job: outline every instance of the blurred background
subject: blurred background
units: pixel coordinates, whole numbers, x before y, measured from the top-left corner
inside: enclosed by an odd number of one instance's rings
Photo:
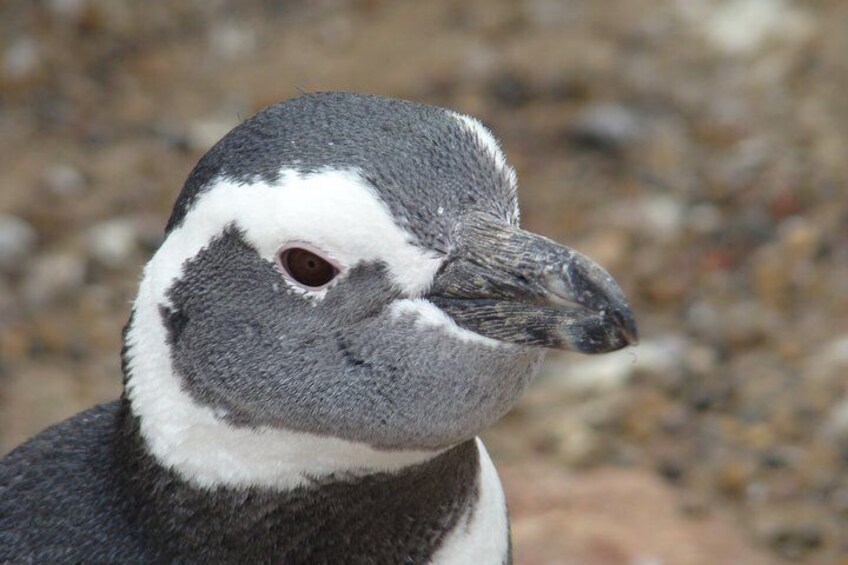
[[[527,397],[486,439],[502,473],[512,513],[517,564],[667,564],[848,563],[848,21],[845,0],[616,0],[245,1],[5,0],[0,5],[0,455],[48,425],[120,393],[119,339],[143,264],[156,248],[175,196],[195,161],[230,128],[266,105],[305,91],[339,89],[376,93],[442,105],[478,116],[495,131],[519,174],[524,226],[575,247],[601,263],[616,277],[634,304],[643,339],[638,347],[600,358],[553,354]]]

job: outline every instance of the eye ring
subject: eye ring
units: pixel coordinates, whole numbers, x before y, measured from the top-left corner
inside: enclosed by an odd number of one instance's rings
[[[312,246],[302,242],[292,242],[282,247],[276,254],[276,263],[286,278],[298,286],[309,291],[318,291],[327,287],[338,275],[342,270],[339,264],[331,259],[324,253]]]

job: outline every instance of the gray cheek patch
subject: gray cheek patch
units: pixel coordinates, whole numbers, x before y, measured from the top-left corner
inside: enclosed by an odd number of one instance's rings
[[[162,308],[162,319],[168,330],[174,368],[184,388],[196,402],[221,410],[233,424],[244,426],[272,426],[342,438],[384,448],[430,449],[449,446],[472,437],[506,412],[522,393],[542,358],[540,351],[516,347],[493,347],[460,340],[436,328],[421,325],[411,316],[394,316],[388,307],[399,296],[381,263],[357,265],[328,290],[323,300],[313,302],[287,289],[274,265],[261,259],[235,229],[229,229],[184,267],[184,275],[168,292],[173,308]]]

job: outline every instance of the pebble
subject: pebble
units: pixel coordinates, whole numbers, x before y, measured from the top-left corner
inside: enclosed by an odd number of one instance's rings
[[[819,347],[808,356],[804,366],[804,373],[807,378],[823,381],[838,379],[845,375],[848,370],[848,334],[842,334]]]
[[[3,55],[2,66],[3,75],[8,79],[12,81],[23,81],[35,75],[41,65],[41,56],[38,44],[34,39],[25,36],[13,42],[5,51]]]
[[[785,0],[728,0],[721,2],[676,2],[716,48],[728,55],[748,55],[760,50],[771,40],[800,40],[806,37],[814,30],[813,21],[807,14]]]
[[[35,229],[23,219],[10,215],[0,214],[0,270],[10,272],[19,270],[22,266],[22,262],[31,254],[37,242],[37,234]]]
[[[84,261],[77,255],[69,253],[56,253],[36,258],[28,267],[26,276],[22,282],[20,292],[29,307],[38,308],[45,306],[57,298],[69,295],[81,287],[85,280],[86,270]]]
[[[788,255],[788,259],[802,260],[811,258],[820,247],[822,236],[821,229],[811,221],[800,216],[793,216],[784,220],[778,227],[778,235],[781,245]]]
[[[211,53],[217,58],[226,61],[234,61],[246,58],[256,51],[257,39],[255,32],[249,27],[229,22],[216,25],[209,31],[208,40]]]
[[[544,443],[547,448],[553,451],[559,461],[566,465],[573,467],[587,467],[597,463],[602,459],[604,447],[601,435],[582,422],[570,417],[565,417],[556,424],[552,425],[547,434]]]
[[[51,13],[60,21],[73,24],[79,21],[83,16],[88,6],[88,0],[48,0],[47,6]]]
[[[629,381],[633,374],[633,355],[621,351],[594,358],[590,358],[570,363],[560,375],[560,383],[569,391],[576,394],[596,394],[620,388]]]
[[[83,191],[86,184],[86,180],[83,174],[77,169],[71,165],[60,163],[55,163],[46,169],[43,179],[44,186],[48,192],[54,195],[62,197],[79,196]]]
[[[686,341],[679,336],[669,335],[648,341],[644,341],[637,346],[598,357],[584,358],[564,364],[572,359],[568,357],[563,359],[563,366],[559,375],[559,383],[570,392],[584,394],[596,394],[622,388],[636,373],[669,376],[675,374],[681,365],[686,351]]]
[[[848,442],[848,396],[833,406],[824,421],[823,432],[824,437],[839,442]]]
[[[811,552],[819,548],[824,542],[824,535],[823,528],[817,523],[794,523],[788,519],[786,522],[778,522],[765,529],[761,534],[772,549],[786,559],[795,560],[803,559]]]
[[[722,214],[719,208],[713,204],[707,203],[703,203],[692,206],[686,214],[686,223],[689,229],[695,233],[701,235],[708,235],[716,233],[722,228],[723,222]]]
[[[6,326],[16,319],[20,313],[18,303],[10,285],[0,276],[0,331],[4,330]],[[3,357],[4,350],[0,349],[0,357]]]
[[[496,76],[488,82],[487,89],[489,95],[494,101],[503,106],[509,108],[519,108],[527,104],[532,99],[532,90],[525,79],[521,76],[513,72],[505,72]]]
[[[667,242],[675,240],[681,233],[687,221],[687,211],[681,198],[671,194],[646,194],[646,195],[621,201],[608,206],[604,211],[605,220],[613,225],[629,232],[646,236],[657,242]]]
[[[589,104],[580,110],[574,118],[569,131],[570,138],[577,144],[607,152],[615,152],[628,148],[646,136],[646,129],[637,115],[628,108],[619,104],[607,103]]]
[[[128,218],[114,218],[92,226],[85,234],[85,246],[87,254],[101,265],[115,269],[125,266],[130,261],[138,245],[138,232],[135,222]]]

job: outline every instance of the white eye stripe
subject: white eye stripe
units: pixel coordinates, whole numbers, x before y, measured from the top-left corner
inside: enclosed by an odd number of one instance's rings
[[[243,231],[247,240],[265,260],[274,261],[281,244],[292,241],[303,241],[322,250],[340,264],[348,268],[365,261],[380,261],[386,264],[392,281],[408,296],[418,296],[428,288],[442,261],[439,255],[415,245],[410,234],[397,225],[387,207],[355,171],[329,170],[307,175],[285,169],[277,182],[270,184],[260,179],[245,185],[220,178],[198,198],[179,227],[172,231],[147,267],[145,279],[150,291],[164,300],[167,290],[181,276],[183,264],[192,258],[232,224]]]

